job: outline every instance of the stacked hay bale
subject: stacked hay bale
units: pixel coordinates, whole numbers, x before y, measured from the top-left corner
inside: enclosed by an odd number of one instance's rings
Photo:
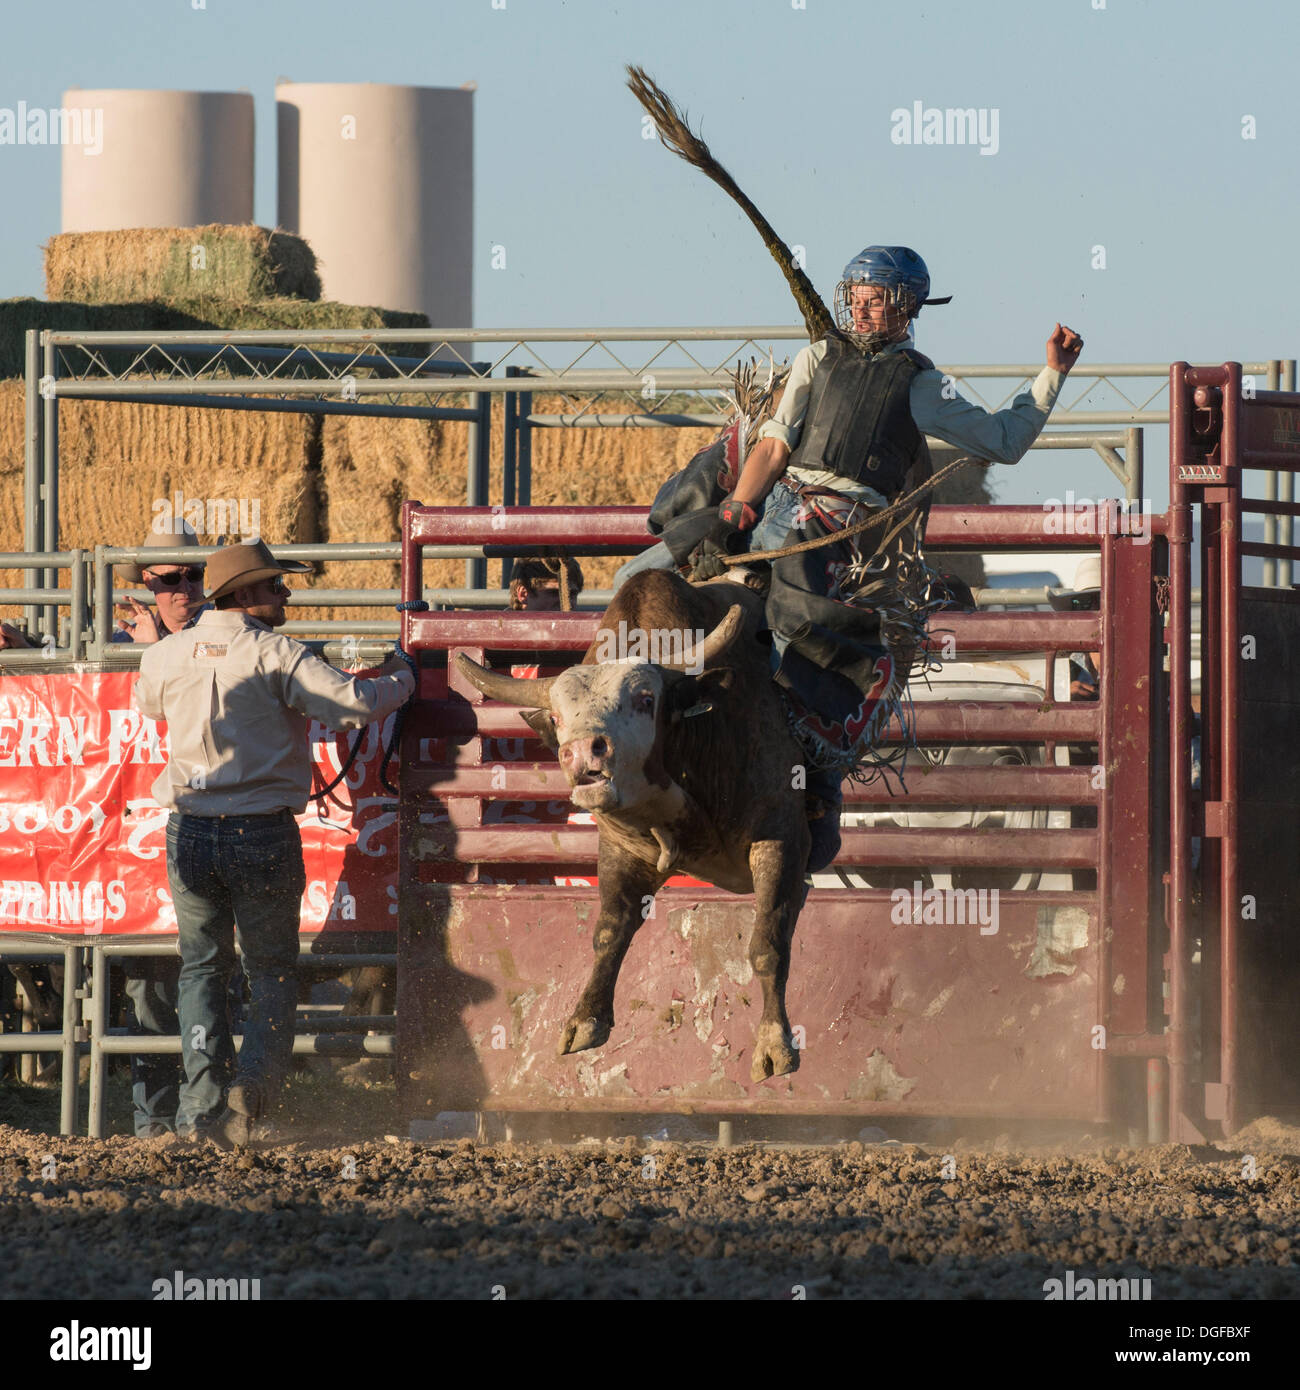
[[[62,234],[45,246],[48,300],[0,300],[0,379],[0,430],[0,549],[21,550],[23,541],[24,385],[24,336],[28,329],[119,331],[420,328],[429,326],[423,314],[322,301],[315,257],[304,240],[251,225]],[[198,499],[207,501],[255,503],[261,531],[271,544],[321,540],[318,518],[321,420],[307,415],[67,400],[60,407],[60,542],[63,547],[135,543],[145,536],[163,501]],[[204,506],[207,519],[224,516],[229,524],[206,527],[205,541],[236,533],[240,508]],[[0,573],[4,587],[21,584],[21,571]]]
[[[282,541],[314,540],[316,490],[310,464],[315,421],[300,415],[226,412],[86,401],[65,403],[60,409],[60,545],[64,547],[139,543],[147,533],[162,501],[171,504],[176,497],[235,501],[233,526],[239,526],[239,499],[257,498],[261,531]],[[23,550],[24,382],[0,381],[0,549]],[[22,583],[21,571],[0,572],[0,586],[15,587]]]
[[[333,541],[398,539],[401,501],[412,498],[427,505],[458,506],[466,503],[469,425],[458,421],[396,420],[335,416],[324,420],[321,456],[321,523]],[[715,436],[711,429],[593,428],[539,429],[533,432],[531,502],[537,506],[593,506],[650,503],[661,483]],[[384,563],[338,563],[329,564],[318,582],[322,587],[397,586],[397,567]],[[504,494],[500,442],[504,436],[504,404],[496,397],[492,412],[493,457],[488,496],[498,499]],[[465,585],[464,561],[430,561],[425,564],[425,583],[439,588]],[[582,561],[588,587],[606,587],[623,559],[593,558]],[[533,395],[534,412],[545,415],[573,409],[559,397]],[[500,572],[494,562],[489,568],[489,582],[496,587]],[[601,406],[604,413],[620,413],[615,406]],[[453,397],[444,403],[462,405],[469,402]]]
[[[54,235],[44,248],[47,298],[51,301],[118,305],[147,300],[172,301],[209,298],[241,304],[283,297],[312,301],[320,300],[321,284],[314,254],[302,238],[256,226],[209,226],[194,228],[154,228]]]

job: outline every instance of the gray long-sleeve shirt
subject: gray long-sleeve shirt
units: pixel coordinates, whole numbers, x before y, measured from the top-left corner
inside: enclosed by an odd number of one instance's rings
[[[967,453],[1006,464],[1015,464],[1031,446],[1046,422],[1064,382],[1065,374],[1045,366],[1027,391],[1019,394],[1008,408],[992,413],[963,399],[938,370],[920,370],[912,380],[909,399],[912,415],[922,434],[942,440]],[[793,451],[798,442],[806,414],[814,371],[828,351],[826,339],[802,349],[794,360],[780,405],[773,418],[759,429],[758,438],[777,438]],[[788,468],[791,477],[807,485],[830,488],[879,506],[886,500],[871,488],[830,472]],[[914,346],[910,337],[883,350],[894,351]]]
[[[241,612],[208,610],[191,627],[151,645],[143,652],[135,694],[136,707],[147,717],[168,722],[169,763],[152,788],[157,804],[198,816],[266,814],[285,808],[299,814],[305,810],[312,782],[307,724],[312,717],[332,729],[359,728],[399,707],[415,687],[410,672],[361,680],[337,671],[304,646]]]

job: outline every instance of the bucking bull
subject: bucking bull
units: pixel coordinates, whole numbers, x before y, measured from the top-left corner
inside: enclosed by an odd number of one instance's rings
[[[598,874],[601,909],[594,933],[594,966],[586,988],[561,1033],[560,1054],[602,1046],[614,1028],[614,987],[624,957],[653,897],[671,874],[686,873],[734,893],[754,893],[754,922],[748,955],[764,996],[750,1074],[755,1081],[792,1072],[798,1065],[784,1000],[794,928],[803,903],[810,841],[799,769],[804,757],[789,731],[780,695],[770,678],[768,648],[761,640],[764,606],[762,597],[727,578],[696,586],[665,570],[636,574],[618,591],[581,663],[550,679],[517,679],[488,670],[460,655],[461,673],[489,698],[532,708],[524,718],[558,756],[577,808],[594,813],[599,832]],[[657,652],[669,645],[681,658],[668,664],[600,657],[630,647],[629,634]],[[702,640],[673,644],[668,635],[702,634]]]

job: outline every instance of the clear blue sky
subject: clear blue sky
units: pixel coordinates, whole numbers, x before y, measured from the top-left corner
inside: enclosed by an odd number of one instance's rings
[[[790,244],[804,244],[813,282],[829,297],[845,259],[869,242],[903,242],[921,251],[952,306],[924,312],[917,345],[941,363],[1036,360],[1056,318],[1081,330],[1092,362],[1286,357],[1300,354],[1291,247],[1300,225],[1297,186],[1297,10],[1279,0],[1105,0],[911,0],[907,3],[793,0],[503,0],[225,0],[65,0],[57,6],[9,5],[0,64],[0,106],[56,105],[69,86],[250,90],[257,101],[257,221],[275,220],[275,79],[456,85],[476,81],[475,323],[480,326],[795,323],[794,302],[756,235],[718,188],[641,134],[640,110],[623,85],[623,64],[642,62],[703,126],[705,138]],[[0,222],[0,296],[43,293],[39,246],[59,225],[59,150],[0,145],[7,215]],[[998,110],[999,149],[893,144],[891,111],[917,103]],[[1004,500],[1030,501],[1062,486],[1104,488],[1105,470],[1076,454],[1075,462],[997,471]],[[1161,435],[1148,441],[1151,472],[1163,471]],[[507,247],[507,270],[490,269],[492,245]],[[1091,268],[1095,245],[1105,246],[1106,269]],[[1256,139],[1242,139],[1244,116],[1255,118]]]

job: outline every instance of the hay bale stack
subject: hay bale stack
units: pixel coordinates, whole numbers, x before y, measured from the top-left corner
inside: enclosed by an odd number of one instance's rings
[[[414,498],[427,505],[464,506],[467,498],[468,424],[456,421],[396,420],[339,416],[324,419],[321,440],[321,539],[333,541],[398,540],[401,501]],[[532,504],[538,506],[583,506],[649,503],[663,480],[679,468],[715,435],[713,430],[580,428],[535,430],[533,437]],[[397,587],[398,568],[385,562],[333,562],[317,582],[320,587]],[[503,402],[493,401],[493,461],[488,496],[498,500],[502,494],[502,468],[499,458],[504,426]],[[425,583],[438,588],[464,585],[464,561],[427,561]],[[582,563],[590,587],[607,586],[622,559],[592,558]],[[557,413],[565,408],[560,398],[533,398],[536,413]],[[467,404],[460,397],[442,397],[444,404]],[[495,585],[499,574],[493,563],[488,578]]]
[[[25,435],[25,389],[22,381],[0,381],[0,551],[20,551],[24,549],[23,506]],[[19,587],[22,583],[22,570],[0,570],[0,587]],[[3,614],[12,615],[13,609],[3,609]]]
[[[319,421],[313,417],[115,403],[70,401],[60,406],[60,545],[64,548],[143,541],[161,505],[200,499],[215,528],[200,537],[214,542],[222,517],[236,519],[224,532],[237,531],[242,501],[244,517],[252,514],[255,501],[262,534],[269,543],[307,542],[316,539]],[[23,549],[23,453],[24,399],[22,382],[0,382],[0,550]],[[0,573],[1,587],[17,587],[22,583],[20,570]]]
[[[314,417],[98,402],[66,402],[60,409],[60,545],[128,544],[144,537],[164,502],[172,510],[190,500],[236,503],[234,508],[204,506],[209,525],[199,528],[204,542],[239,530],[228,511],[257,516],[261,533],[270,544],[313,540],[316,533],[316,486],[314,462],[318,424]]]
[[[160,328],[161,306],[150,304],[130,304],[110,306],[89,306],[80,304],[50,303],[29,297],[0,300],[0,378],[22,378],[25,370],[25,335],[28,330],[68,331],[76,329],[130,331]]]
[[[276,298],[243,301],[225,300],[215,296],[199,296],[188,299],[178,299],[161,306],[173,321],[159,327],[198,328],[214,327],[230,330],[260,330],[337,329],[428,328],[430,323],[424,313],[345,304],[334,301]],[[388,350],[405,355],[420,352],[414,345],[394,344]]]
[[[22,377],[25,367],[25,332],[30,329],[64,331],[150,331],[220,329],[225,331],[254,330],[421,328],[429,326],[425,314],[321,301],[281,298],[242,302],[208,296],[167,302],[157,301],[107,305],[41,301],[31,298],[0,300],[0,378]],[[392,349],[400,355],[416,352],[415,347],[396,343]]]
[[[207,296],[242,302],[287,296],[310,300],[320,299],[321,283],[314,253],[301,237],[256,226],[211,225],[187,228],[147,228],[58,234],[44,246],[47,297],[52,301],[113,304],[153,300],[167,301]]]

